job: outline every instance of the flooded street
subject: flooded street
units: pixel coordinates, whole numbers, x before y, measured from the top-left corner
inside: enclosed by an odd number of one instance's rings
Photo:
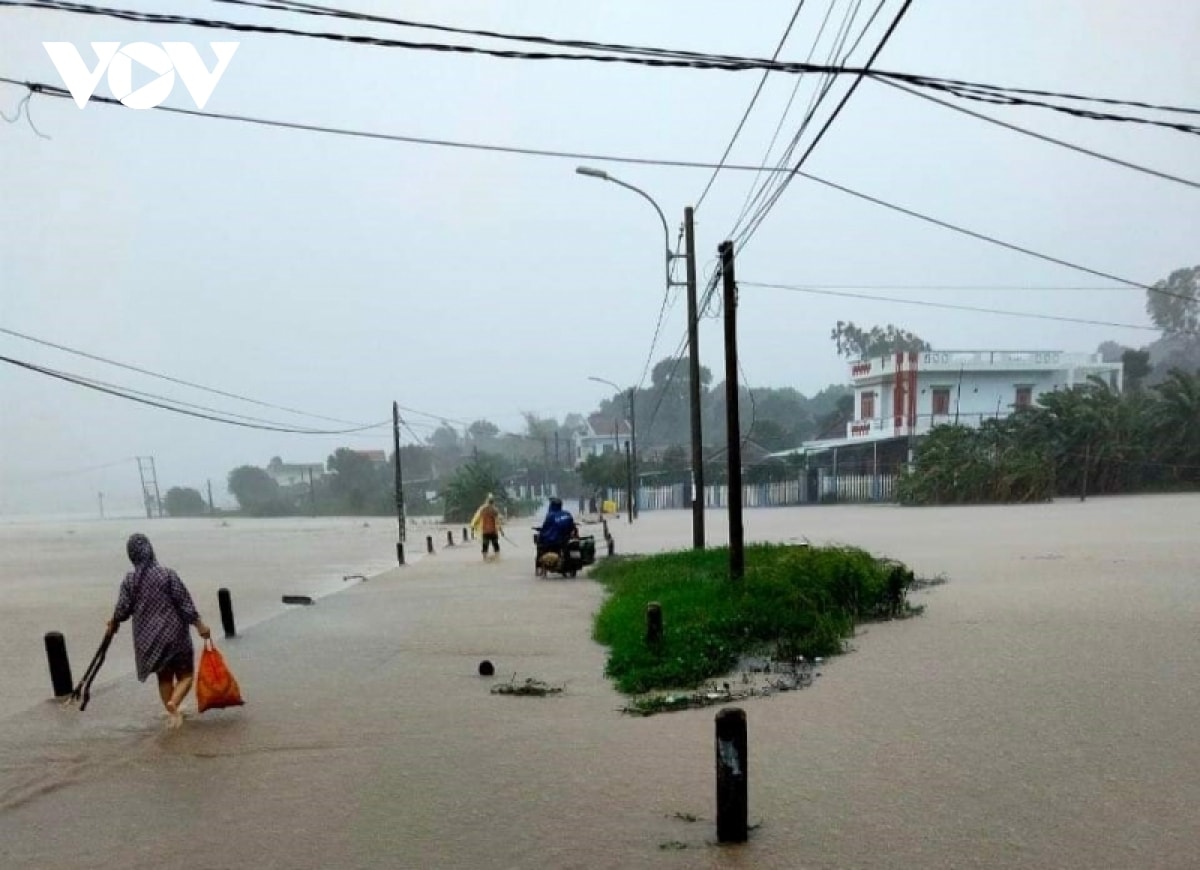
[[[0,867],[21,868],[599,867],[981,867],[1194,868],[1200,786],[1200,688],[1200,496],[1157,496],[1017,507],[902,509],[890,505],[747,510],[747,539],[851,543],[906,561],[922,576],[945,575],[949,582],[913,596],[928,609],[919,619],[868,626],[808,690],[747,702],[751,840],[741,847],[714,846],[713,708],[634,719],[616,712],[624,701],[602,676],[606,651],[590,640],[590,618],[602,600],[601,588],[586,580],[534,580],[526,523],[514,523],[500,563],[483,564],[475,547],[457,547],[350,586],[340,576],[385,566],[395,532],[384,520],[261,523],[246,530],[143,523],[166,564],[176,567],[199,599],[215,602],[216,587],[231,587],[246,633],[219,645],[241,683],[247,707],[190,716],[180,733],[163,732],[153,687],[135,682],[127,639],[115,643],[90,707],[84,714],[49,703],[41,632],[67,630],[76,678],[85,667],[123,568],[124,527],[30,540],[5,527],[3,541],[4,612],[18,611],[23,640],[4,636],[6,717],[0,720]],[[690,513],[661,512],[609,523],[620,553],[678,548],[690,542]],[[489,686],[517,675],[566,685],[564,694],[543,698],[496,697]],[[283,591],[318,592],[345,585],[351,588],[274,618]],[[724,514],[708,514],[710,543],[724,540]],[[494,680],[475,674],[484,657],[497,665]],[[100,543],[112,550],[107,562],[93,565]],[[216,627],[215,604],[201,610]]]

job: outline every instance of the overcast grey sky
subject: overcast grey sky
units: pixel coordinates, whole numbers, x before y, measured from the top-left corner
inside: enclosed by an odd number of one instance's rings
[[[31,104],[40,139],[25,122],[0,126],[0,326],[272,403],[366,424],[389,418],[391,401],[455,420],[488,417],[505,429],[518,429],[522,409],[555,416],[588,411],[608,393],[589,374],[630,385],[640,379],[663,296],[661,228],[649,206],[625,190],[574,174],[575,162],[316,135],[39,97]],[[42,41],[90,42],[191,41],[234,40],[241,45],[205,110],[384,132],[553,149],[705,161],[719,158],[761,74],[509,60],[115,21],[40,10],[0,8],[0,75],[60,84]],[[1147,283],[1199,261],[1200,192],[1067,152],[866,81],[805,165],[807,171],[884,199],[1024,245]],[[1200,92],[1200,4],[1176,0],[916,0],[876,64],[878,68],[1189,106]],[[102,490],[112,511],[139,509],[137,470],[132,461],[89,473],[62,473],[153,454],[162,487],[213,485],[220,502],[228,469],[279,455],[290,461],[321,461],[340,444],[391,449],[388,428],[354,439],[251,432],[139,406],[6,365],[0,369],[0,513],[92,511]],[[739,258],[737,276],[746,281],[825,285],[1101,285],[1100,280],[957,236],[797,178]],[[754,386],[792,386],[809,394],[847,375],[827,335],[838,319],[902,325],[940,347],[1090,350],[1107,338],[1138,346],[1155,338],[1152,332],[981,315],[745,287],[740,298],[740,340],[746,376]],[[795,7],[793,0],[429,2],[337,1],[348,8],[466,27],[769,57]],[[1160,129],[1066,118],[1042,110],[971,106],[1005,120],[1175,174],[1200,177],[1200,139]],[[930,289],[868,292],[1148,325],[1141,290],[991,291]],[[1,354],[151,392],[304,427],[321,421],[233,402],[0,335]],[[212,4],[115,1],[107,5],[439,42],[447,36]],[[611,174],[647,190],[666,211],[673,231],[708,179],[706,170],[608,164]],[[740,211],[753,175],[723,171],[696,216],[702,278]],[[795,79],[773,73],[730,158],[759,165]],[[806,2],[781,58],[804,60],[830,0]],[[672,353],[684,335],[684,303],[674,296],[654,359]],[[719,321],[708,320],[700,339],[704,362],[723,379]],[[856,59],[876,43],[901,2],[889,0]],[[23,91],[0,84],[0,108],[11,117]],[[413,428],[425,435],[436,422],[410,413]],[[167,103],[194,106],[180,83]],[[806,104],[816,79],[801,83],[798,105]],[[789,139],[801,117],[794,109],[781,138]],[[852,0],[836,0],[836,21]]]

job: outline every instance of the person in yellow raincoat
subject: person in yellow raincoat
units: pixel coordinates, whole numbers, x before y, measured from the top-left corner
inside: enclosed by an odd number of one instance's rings
[[[503,523],[499,509],[495,505],[493,495],[489,493],[483,505],[478,508],[471,522],[472,528],[480,532],[482,540],[482,554],[485,562],[488,558],[488,551],[489,545],[493,548],[495,555],[499,556],[499,535],[502,529]]]

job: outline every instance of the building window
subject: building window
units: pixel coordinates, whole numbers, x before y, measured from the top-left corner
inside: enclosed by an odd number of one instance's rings
[[[1014,404],[1017,409],[1026,409],[1032,406],[1032,386],[1017,386],[1015,390],[1015,400]]]
[[[936,387],[932,389],[932,414],[935,416],[948,416],[950,412],[950,387]]]
[[[861,396],[861,408],[860,419],[873,419],[875,416],[875,400],[876,396],[875,392],[864,392]]]

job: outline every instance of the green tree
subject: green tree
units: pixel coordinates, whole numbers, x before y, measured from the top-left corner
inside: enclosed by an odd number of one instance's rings
[[[207,506],[201,493],[194,488],[178,487],[173,487],[166,493],[164,504],[167,513],[173,517],[184,517],[199,516],[207,513]]]
[[[234,469],[228,475],[227,488],[234,496],[243,511],[251,513],[270,511],[278,508],[280,501],[279,485],[263,469],[255,466],[245,465]]]
[[[884,327],[875,326],[866,331],[852,322],[838,320],[836,327],[831,331],[830,338],[835,341],[838,355],[853,359],[863,359],[887,355],[903,351],[926,351],[931,349],[930,345],[914,333],[903,330],[891,324]]]
[[[1170,464],[1177,477],[1200,482],[1200,372],[1191,375],[1176,369],[1171,371],[1166,381],[1154,388],[1158,399],[1155,405],[1151,425],[1156,437],[1156,460]]]
[[[579,468],[579,476],[587,489],[606,488],[619,488],[623,489],[627,487],[627,474],[625,458],[623,453],[612,452],[602,455],[589,455]]]
[[[450,478],[442,490],[444,509],[444,521],[454,523],[467,523],[489,494],[493,494],[499,507],[506,511],[511,503],[503,484],[502,467],[497,457],[482,453],[465,462]]]
[[[1168,336],[1197,332],[1200,328],[1200,266],[1175,270],[1167,278],[1156,283],[1151,290],[1147,291],[1146,310],[1153,322]]]
[[[332,473],[327,485],[339,508],[353,514],[365,512],[380,513],[386,512],[390,494],[385,469],[361,453],[347,448],[340,448],[327,459],[327,468]]]

